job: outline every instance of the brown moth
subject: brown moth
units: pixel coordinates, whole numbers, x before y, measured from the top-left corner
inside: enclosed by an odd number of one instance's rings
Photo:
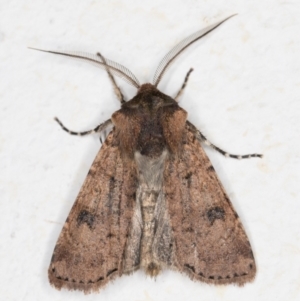
[[[86,293],[99,290],[111,280],[124,274],[129,274],[140,268],[153,278],[164,269],[169,268],[184,273],[192,279],[214,284],[233,284],[242,285],[255,279],[256,267],[251,247],[242,225],[211,163],[202,148],[201,143],[209,145],[225,156],[239,159],[263,156],[258,154],[240,156],[228,154],[208,141],[187,119],[187,112],[178,105],[178,100],[187,82],[191,69],[175,98],[165,95],[156,88],[170,63],[187,47],[226,21],[230,17],[193,34],[174,47],[163,59],[155,74],[153,84],[148,83],[140,85],[137,79],[127,68],[105,58],[99,53],[95,55],[72,52],[46,51],[83,59],[94,62],[106,70],[113,84],[116,94],[121,102],[121,109],[115,112],[110,119],[98,126],[93,130],[79,133],[70,131],[57,119],[62,128],[73,135],[84,135],[100,131],[113,126],[91,167],[73,207],[66,221],[56,245],[48,272],[50,283],[58,289],[63,288],[81,290]],[[138,89],[136,96],[126,102],[112,74],[120,76]]]

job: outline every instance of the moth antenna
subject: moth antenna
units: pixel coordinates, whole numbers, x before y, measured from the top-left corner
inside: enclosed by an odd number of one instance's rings
[[[122,105],[124,103],[125,103],[124,95],[122,93],[120,88],[117,84],[115,80],[108,67],[107,68],[107,63],[105,57],[99,52],[98,51],[97,56],[99,56],[102,61],[106,66],[106,70],[111,81],[113,85],[115,93],[120,101]]]
[[[141,87],[139,82],[135,76],[129,69],[122,65],[113,61],[106,59],[104,64],[99,56],[94,54],[82,52],[72,51],[56,51],[39,49],[31,47],[27,47],[30,49],[50,53],[62,55],[70,57],[77,58],[89,61],[95,63],[102,68],[107,70],[108,68],[111,72],[111,73],[120,77],[133,86],[137,88]]]
[[[178,56],[180,54],[189,46],[209,33],[226,21],[236,15],[236,14],[230,16],[225,19],[198,31],[191,35],[186,38],[179,43],[166,54],[158,66],[155,73],[153,80],[153,84],[156,88],[160,81],[161,81],[162,77],[167,69],[170,65]]]

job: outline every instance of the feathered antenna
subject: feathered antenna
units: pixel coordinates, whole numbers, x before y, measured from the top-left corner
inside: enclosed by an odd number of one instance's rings
[[[81,52],[71,51],[56,51],[39,49],[31,47],[27,47],[30,49],[56,54],[63,55],[70,57],[77,58],[89,61],[95,63],[99,66],[104,69],[108,68],[111,72],[113,74],[122,78],[134,87],[139,88],[140,84],[138,80],[132,72],[127,68],[120,64],[115,62],[108,59],[105,59],[105,63],[103,62],[99,56],[100,55]]]
[[[156,88],[160,81],[161,81],[162,77],[167,69],[170,65],[175,59],[180,54],[189,46],[209,33],[226,21],[232,17],[236,15],[236,14],[230,16],[225,19],[198,31],[191,35],[186,38],[179,43],[166,54],[158,66],[155,73],[153,80],[153,84]]]

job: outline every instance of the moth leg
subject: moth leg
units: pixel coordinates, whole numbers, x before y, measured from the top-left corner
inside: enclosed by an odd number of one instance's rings
[[[111,81],[114,89],[114,91],[118,99],[120,100],[121,104],[125,103],[125,100],[123,95],[120,89],[116,83],[116,82],[112,74],[109,69],[110,68],[106,68],[106,70]],[[102,56],[100,52],[97,53],[97,54],[105,65],[106,65],[106,59]]]
[[[104,130],[101,134],[99,138],[101,144],[103,144],[103,140],[104,140],[106,139],[107,135],[106,129],[104,129]],[[101,138],[103,137],[103,139]]]
[[[193,124],[188,121],[187,120],[187,125],[194,134],[199,142],[202,142],[208,146],[212,147],[214,149],[226,157],[228,157],[238,159],[245,159],[249,158],[256,157],[262,158],[264,156],[261,154],[254,154],[240,155],[236,155],[228,153],[225,151],[221,149],[209,141]]]
[[[256,154],[238,155],[231,154],[227,152],[226,152],[210,142],[198,129],[198,134],[199,134],[197,138],[202,142],[208,146],[212,147],[214,149],[226,157],[228,157],[238,159],[245,159],[249,158],[256,157],[262,158],[264,156],[261,154]]]
[[[190,69],[187,73],[185,77],[184,81],[180,89],[174,99],[177,103],[180,96],[181,96],[186,86],[190,75],[193,70],[193,68],[190,68]]]
[[[61,128],[67,132],[72,135],[75,135],[82,136],[94,133],[98,133],[104,130],[110,125],[112,124],[112,123],[111,119],[107,120],[104,122],[100,124],[96,127],[94,129],[82,132],[76,132],[72,131],[65,127],[61,121],[56,117],[54,119],[56,120],[61,127]]]

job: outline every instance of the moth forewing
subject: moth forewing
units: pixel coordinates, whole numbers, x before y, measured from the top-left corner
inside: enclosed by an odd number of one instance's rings
[[[174,252],[175,264],[178,270],[186,273],[193,279],[210,283],[221,284],[234,283],[241,285],[254,279],[256,270],[255,263],[250,244],[237,214],[234,210],[227,195],[219,181],[213,166],[196,138],[192,128],[188,124],[185,128],[182,157],[171,157],[167,160],[164,172],[164,193],[169,214],[175,248]]]
[[[135,199],[137,187],[137,178],[135,165],[132,160],[124,160],[120,154],[114,129],[108,136],[94,161],[64,226],[56,245],[48,272],[50,283],[59,289],[63,287],[82,290],[87,293],[101,288],[110,280],[123,274],[123,259],[131,231],[132,219],[135,206]],[[133,271],[139,263],[133,259],[127,269]]]
[[[57,288],[79,289],[86,293],[100,289],[113,279],[141,268],[150,276],[157,276],[164,268],[171,268],[187,274],[191,279],[216,284],[225,284],[234,283],[241,285],[255,278],[256,267],[250,244],[237,214],[234,210],[208,158],[199,143],[205,142],[224,155],[236,158],[246,158],[262,156],[255,154],[240,156],[228,154],[209,142],[187,119],[187,112],[181,108],[175,100],[159,91],[156,87],[169,64],[188,46],[224,22],[221,21],[189,37],[170,51],[170,58],[163,60],[158,69],[154,86],[148,83],[140,86],[134,75],[126,68],[103,57],[100,53],[95,57],[65,52],[60,54],[96,61],[106,70],[113,84],[117,96],[122,104],[121,109],[115,112],[109,120],[98,126],[94,130],[78,133],[69,130],[57,119],[62,128],[72,134],[83,135],[104,130],[112,123],[113,127],[95,159],[63,228],[55,248],[48,272],[50,283]],[[125,102],[121,91],[113,78],[113,74],[123,77],[138,88],[137,95],[129,101]],[[189,72],[177,96],[180,95],[186,84]]]

